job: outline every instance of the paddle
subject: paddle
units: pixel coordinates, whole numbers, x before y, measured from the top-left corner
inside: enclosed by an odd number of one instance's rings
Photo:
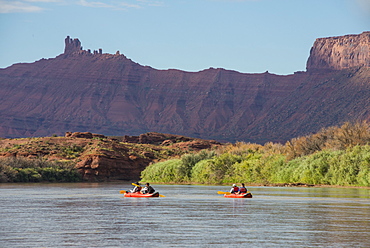
[[[221,194],[225,194],[228,195],[232,193],[229,192],[225,192],[219,191],[216,193]]]
[[[137,183],[132,183],[133,186],[140,186],[140,187],[142,186],[135,184]],[[166,197],[166,196],[159,194],[160,197]]]
[[[118,193],[123,194],[127,193],[130,191],[122,190]],[[134,183],[132,183],[132,185],[136,186],[140,186]]]

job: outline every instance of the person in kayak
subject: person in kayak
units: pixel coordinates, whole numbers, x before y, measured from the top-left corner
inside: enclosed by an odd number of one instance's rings
[[[248,193],[247,192],[247,188],[246,188],[244,183],[242,183],[240,184],[243,186],[239,187],[239,192],[237,193],[242,194]]]
[[[150,194],[155,192],[154,188],[152,186],[151,187],[149,183],[146,183],[146,186],[140,191],[144,194]]]
[[[231,193],[235,194],[239,192],[239,189],[236,184],[233,184],[231,189],[230,192]]]
[[[142,187],[141,186],[138,182],[134,184],[136,185],[135,186],[131,191],[130,189],[131,193],[133,193],[141,192]]]

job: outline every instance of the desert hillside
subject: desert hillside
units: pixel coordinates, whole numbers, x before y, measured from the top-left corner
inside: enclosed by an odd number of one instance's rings
[[[196,139],[178,135],[165,134],[159,133],[147,133],[136,136],[114,137],[109,137],[99,134],[95,134],[88,132],[68,132],[63,136],[10,139],[0,139],[0,159],[3,165],[0,169],[1,175],[7,174],[6,164],[7,160],[18,159],[17,167],[26,168],[30,165],[24,166],[19,162],[32,163],[38,163],[37,167],[51,167],[47,162],[57,162],[59,167],[63,168],[68,166],[72,169],[77,169],[83,180],[92,181],[127,180],[139,180],[141,171],[143,170],[151,163],[181,156],[186,153],[196,152],[205,149],[215,149],[222,144],[215,141]],[[2,178],[0,175],[0,182]]]
[[[366,120],[370,120],[370,41],[370,31],[361,34],[317,39],[312,48],[307,64],[307,71],[286,75],[276,75],[268,73],[249,74],[218,68],[211,68],[197,72],[188,72],[177,70],[159,70],[138,64],[118,52],[114,54],[107,54],[101,49],[95,51],[83,50],[80,40],[66,37],[64,52],[55,58],[43,59],[33,63],[16,64],[4,69],[0,69],[0,136],[5,138],[62,135],[67,131],[94,132],[110,136],[137,135],[148,132],[172,133],[192,137],[222,141],[242,141],[262,143],[270,141],[283,142],[292,138],[316,132],[321,128],[340,124],[347,121],[352,122]]]

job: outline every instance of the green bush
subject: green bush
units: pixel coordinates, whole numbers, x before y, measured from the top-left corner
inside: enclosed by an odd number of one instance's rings
[[[82,181],[82,176],[77,170],[73,168],[73,164],[68,163],[56,162],[52,162],[40,159],[36,159],[18,158],[12,157],[10,158],[4,158],[0,159],[0,182],[66,182],[75,182]]]
[[[16,175],[15,182],[40,182],[42,178],[42,177],[37,171],[35,168],[16,168],[17,172],[18,172]]]
[[[13,167],[6,165],[4,165],[0,164],[0,183],[7,182],[14,182],[17,176],[17,172],[18,173]]]
[[[183,177],[178,173],[180,168],[182,164],[181,159],[171,159],[173,160],[169,160],[149,165],[146,169],[142,171],[141,176],[143,181],[150,182],[161,182],[165,183],[180,182],[183,180]]]
[[[233,171],[231,174],[234,176],[230,176],[231,181],[236,182],[257,182],[260,177],[261,171],[260,173],[261,166],[260,168],[260,163],[261,155],[259,154],[248,154],[242,161],[234,163],[233,166]]]
[[[224,153],[220,155],[209,160],[208,161],[209,169],[209,173],[208,175],[209,179],[209,183],[213,184],[230,183],[234,181],[235,172],[234,167],[234,163],[239,163],[243,160],[243,156],[233,154],[229,153]]]
[[[62,156],[66,157],[67,158],[72,159],[77,157],[83,152],[84,148],[84,147],[76,145],[77,144],[73,144],[71,145],[62,147]]]
[[[141,173],[142,180],[152,182],[177,183],[182,183],[192,181],[192,172],[193,168],[198,162],[215,156],[215,152],[203,150],[202,152],[196,153],[186,154],[181,157],[181,159],[173,159],[162,162],[156,163],[149,166]]]
[[[322,151],[306,156],[300,157],[288,162],[285,168],[276,174],[276,178],[278,182],[293,183],[321,184],[349,186],[370,186],[370,148],[367,144],[366,146],[356,146],[343,151]]]
[[[298,159],[290,161],[280,168],[280,170],[276,170],[274,174],[271,176],[273,180],[272,179],[271,183],[293,183],[298,182],[296,178],[294,178],[294,171],[299,167],[300,163],[301,162]]]
[[[366,146],[356,146],[352,148],[349,148],[339,156],[332,160],[332,165],[328,173],[330,177],[329,183],[335,185],[339,185],[348,186],[352,185],[359,186],[370,186],[370,146],[368,145]]]
[[[345,150],[324,150],[308,155],[298,157],[290,161],[286,161],[286,156],[282,154],[264,154],[264,152],[244,152],[232,153],[226,151],[218,156],[213,155],[208,158],[202,159],[195,154],[182,156],[182,159],[171,160],[151,165],[142,174],[144,180],[159,182],[187,182],[217,184],[233,183],[237,182],[254,183],[296,183],[352,186],[370,186],[370,145],[350,147]]]
[[[81,174],[77,172],[77,170],[65,168],[57,167],[48,167],[46,168],[40,168],[38,171],[42,177],[43,182],[44,181],[55,182],[77,182],[82,180]]]
[[[187,181],[191,180],[192,175],[192,169],[199,161],[208,159],[212,158],[216,155],[214,151],[210,151],[202,150],[201,152],[197,153],[186,154],[181,157],[181,162],[182,162],[178,169],[179,177],[183,178],[183,181]]]
[[[211,163],[212,165],[212,159],[204,159],[206,160],[202,160],[195,164],[196,165],[192,168],[191,175],[191,180],[192,182],[204,184],[205,183],[210,183],[210,176],[213,172],[212,171]]]
[[[338,156],[339,151],[335,152],[323,151],[304,157],[298,158],[299,165],[293,172],[292,179],[296,181],[292,182],[298,182],[310,184],[327,184],[327,172],[329,171],[331,163],[333,156]]]

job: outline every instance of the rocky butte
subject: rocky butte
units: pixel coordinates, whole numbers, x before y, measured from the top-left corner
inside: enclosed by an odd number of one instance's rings
[[[349,35],[337,37],[327,38],[320,38],[315,41],[314,45],[311,50],[309,59],[307,63],[307,70],[318,70],[329,69],[338,70],[356,67],[370,67],[370,32],[365,32],[359,35]]]
[[[218,68],[211,68],[197,72],[189,72],[177,70],[159,70],[135,63],[118,52],[114,54],[106,54],[100,49],[93,51],[83,49],[78,39],[65,38],[65,52],[54,58],[40,60],[33,63],[19,63],[0,70],[0,137],[27,137],[61,135],[68,131],[79,132],[87,131],[107,135],[136,135],[148,132],[170,133],[192,137],[222,141],[242,141],[264,143],[269,141],[282,142],[295,137],[309,134],[317,131],[323,127],[338,125],[343,122],[370,120],[370,31],[361,34],[317,39],[312,47],[307,64],[307,71],[286,75],[263,73],[250,74]]]

